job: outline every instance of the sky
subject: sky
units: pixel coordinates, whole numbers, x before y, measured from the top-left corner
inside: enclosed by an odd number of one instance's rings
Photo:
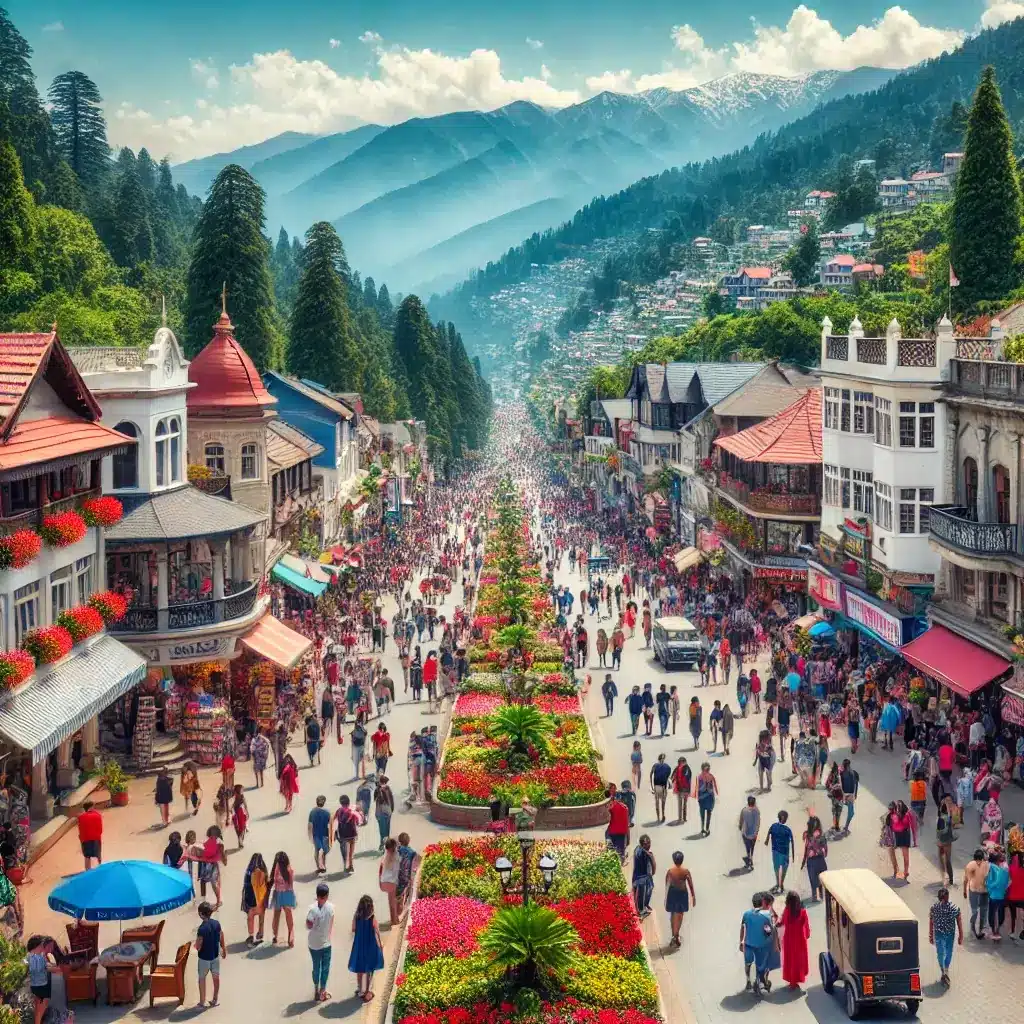
[[[736,71],[786,75],[861,66],[906,67],[955,47],[967,36],[1024,15],[1024,0],[905,0],[901,7],[882,0],[738,0],[713,4],[702,0],[556,0],[521,0],[513,4],[482,3],[478,0],[217,0],[165,0],[156,4],[125,0],[0,0],[34,50],[34,65],[41,91],[61,72],[77,68],[93,78],[102,93],[112,146],[148,147],[154,158],[170,155],[174,162],[253,144],[284,131],[324,134],[366,123],[386,124],[463,109],[491,109],[519,99],[562,108],[606,89],[629,93],[660,86],[681,90]]]

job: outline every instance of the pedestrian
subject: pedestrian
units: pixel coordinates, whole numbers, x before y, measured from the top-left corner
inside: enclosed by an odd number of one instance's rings
[[[849,835],[851,823],[854,817],[856,800],[859,793],[859,773],[853,768],[849,759],[844,759],[839,775],[839,779],[842,790],[846,811],[846,816],[842,831],[844,835]]]
[[[753,895],[751,908],[742,914],[739,941],[740,950],[743,954],[746,980],[745,989],[760,997],[762,987],[770,992],[771,984],[767,977],[769,968],[774,932],[771,917],[764,913],[762,893],[758,892]]]
[[[789,990],[798,990],[809,974],[809,961],[808,942],[810,935],[809,919],[798,892],[790,891],[786,896],[785,905],[780,921],[782,932],[781,952],[782,958],[782,977],[788,984]]]
[[[212,976],[212,998],[209,1005],[213,1007],[217,1006],[219,1000],[221,960],[227,957],[227,950],[223,930],[219,922],[213,918],[213,909],[208,902],[202,901],[197,909],[201,920],[194,944],[197,954],[199,1000],[197,1005],[202,1008],[206,1003],[206,980],[208,975]]]
[[[673,790],[676,796],[678,816],[674,824],[681,824],[687,822],[687,802],[692,790],[692,772],[684,756],[679,756],[676,767],[672,771]]]
[[[823,891],[820,881],[820,875],[827,870],[827,857],[828,847],[819,819],[812,815],[808,821],[807,829],[804,834],[804,850],[800,869],[806,867],[811,890],[811,901],[817,901],[823,898]]]
[[[179,782],[179,791],[185,801],[186,813],[191,805],[193,816],[197,815],[202,798],[202,794],[197,773],[195,768],[191,761],[187,761],[182,767]]]
[[[699,746],[699,741],[702,730],[702,710],[698,696],[692,696],[689,706],[689,729],[693,742],[693,750],[696,751]]]
[[[180,832],[175,831],[169,834],[167,846],[165,848],[161,861],[165,866],[179,868],[183,865],[185,858],[185,852],[182,845]]]
[[[283,911],[288,935],[287,943],[289,947],[294,947],[294,924],[293,913],[296,906],[296,898],[294,890],[294,870],[291,866],[288,855],[283,851],[279,851],[275,856],[271,867],[270,878],[271,893],[270,906],[273,911],[272,920],[272,942],[276,944],[278,939],[280,920]]]
[[[672,935],[669,946],[677,948],[681,945],[680,932],[685,912],[697,905],[691,871],[683,866],[684,854],[676,850],[672,855],[673,865],[667,870],[665,879],[666,891],[666,910],[669,914]]]
[[[792,858],[795,858],[795,841],[791,828],[787,825],[788,817],[788,811],[782,810],[778,812],[777,821],[769,827],[764,845],[771,844],[772,852],[773,873],[775,878],[775,884],[770,891],[781,893],[785,891],[785,879]]]
[[[395,808],[394,796],[390,787],[388,777],[384,775],[378,775],[373,793],[375,816],[380,836],[379,850],[383,851],[390,836],[391,819]]]
[[[389,921],[392,928],[399,923],[397,888],[400,865],[400,859],[398,853],[398,842],[393,838],[388,838],[382,847],[383,854],[379,866],[379,888],[387,895],[389,914]]]
[[[610,717],[613,713],[614,701],[619,693],[610,673],[607,673],[601,689],[605,704],[606,717]]]
[[[670,700],[670,705],[672,720],[672,736],[676,734],[680,711],[680,703],[677,686],[673,685],[669,690]]]
[[[660,735],[662,738],[667,734],[670,712],[670,696],[668,692],[666,684],[661,684],[660,688],[655,698],[660,730]]]
[[[358,823],[356,814],[351,807],[350,797],[346,794],[342,794],[339,799],[339,806],[334,815],[335,835],[338,840],[343,864],[343,870],[349,873],[353,871],[353,857],[355,844],[358,834]]]
[[[91,861],[96,860],[96,866],[102,865],[102,847],[103,819],[101,814],[90,800],[86,800],[83,804],[82,811],[78,816],[77,823],[78,834],[82,856],[84,861],[84,868],[87,872],[93,866]]]
[[[652,735],[654,719],[654,697],[651,683],[644,684],[642,696],[643,704],[643,714],[645,730],[645,735],[649,737]]]
[[[652,766],[649,778],[652,792],[655,799],[656,819],[663,823],[666,819],[666,808],[667,786],[673,770],[666,762],[666,757],[665,753],[660,753],[656,763]]]
[[[326,874],[326,857],[330,848],[331,817],[330,813],[326,808],[326,796],[318,795],[315,802],[316,806],[309,813],[307,828],[308,834],[313,847],[316,874]]]
[[[612,847],[618,853],[621,863],[625,860],[630,831],[630,813],[621,793],[616,793],[614,798],[609,804],[609,823],[607,831],[607,837]]]
[[[47,936],[35,935],[28,939],[26,946],[27,956],[25,962],[27,966],[29,986],[33,997],[34,1017],[34,1024],[41,1024],[47,1015],[52,993],[52,975],[61,970],[54,957],[56,945],[53,939]],[[14,1019],[21,1020],[20,1015],[16,1015]]]
[[[166,766],[162,766],[159,770],[155,785],[155,802],[160,810],[162,827],[167,827],[169,823],[170,804],[173,800],[173,782]]]
[[[352,747],[352,759],[355,771],[354,779],[363,778],[364,770],[365,748],[367,733],[363,724],[357,716],[352,732],[349,737]]]
[[[761,698],[762,684],[756,668],[751,670],[749,678],[749,691],[754,703],[754,707],[755,713],[760,713],[761,709]]]
[[[710,836],[710,822],[718,791],[717,781],[711,772],[709,761],[701,764],[701,771],[697,778],[697,796],[701,822],[701,835],[705,837]]]
[[[271,750],[270,741],[260,729],[253,737],[250,747],[256,788],[262,787],[264,783],[264,774]]]
[[[940,875],[940,882],[945,878],[950,886],[954,886],[954,880],[951,856],[952,844],[956,838],[954,826],[954,812],[952,798],[947,794],[943,799],[938,810],[936,824],[936,838]]]
[[[332,684],[328,681],[323,691],[321,698],[321,704],[320,708],[322,721],[321,726],[322,736],[325,738],[333,732],[333,722],[335,714],[335,709],[334,694],[332,688]]]
[[[634,786],[638,789],[641,783],[643,758],[640,740],[634,740],[630,756],[631,766],[631,774]]]
[[[723,748],[723,752],[726,756],[730,754],[729,745],[732,739],[734,728],[734,716],[728,704],[729,703],[725,703],[722,708],[721,733]]]
[[[314,1002],[326,1002],[332,997],[326,988],[331,966],[333,929],[335,916],[334,906],[329,900],[329,886],[321,881],[316,887],[316,899],[307,910],[306,921],[308,946],[311,958],[314,989]]]
[[[295,795],[299,793],[298,771],[296,763],[289,753],[284,756],[279,779],[279,790],[285,801],[285,813],[291,813]]]
[[[306,716],[305,727],[305,736],[306,746],[310,767],[314,766],[315,761],[319,760],[319,756],[321,745],[321,736],[322,736],[320,724],[312,713]]]
[[[892,697],[887,696],[878,721],[878,728],[883,732],[883,749],[894,750],[894,735],[901,722],[901,714]]]
[[[896,852],[898,848],[902,853],[904,879],[909,882],[909,859],[915,825],[911,812],[903,801],[891,802],[883,819],[883,837],[881,845],[888,849],[894,879],[899,877]]]
[[[392,755],[390,744],[390,736],[384,722],[380,721],[377,729],[372,735],[371,739],[376,770],[380,775],[386,771],[388,761]]]
[[[751,794],[747,799],[747,806],[740,811],[738,827],[744,844],[745,852],[743,859],[744,864],[748,870],[753,870],[753,855],[760,827],[760,811],[756,804],[756,798]]]
[[[988,871],[985,878],[985,883],[989,898],[988,917],[992,941],[999,942],[1002,938],[1001,930],[1005,921],[1006,911],[1006,895],[1010,882],[1009,870],[1005,862],[1005,856],[1001,850],[996,849],[989,856]]]
[[[771,733],[767,730],[761,730],[758,741],[755,747],[753,765],[758,768],[759,787],[762,792],[770,792],[772,787],[772,777],[775,760],[775,753]]]
[[[640,838],[633,854],[632,888],[636,910],[641,919],[645,918],[651,914],[650,904],[654,887],[654,874],[656,870],[656,863],[651,848],[650,836],[643,834]]]
[[[963,877],[963,896],[968,898],[971,912],[970,921],[971,933],[978,940],[985,938],[984,928],[988,919],[988,909],[989,897],[986,881],[988,870],[984,849],[979,847],[974,851],[973,858],[964,868]]]
[[[243,787],[240,783],[233,786],[231,817],[232,825],[235,831],[239,850],[244,848],[244,839],[248,830],[249,813]]]
[[[643,712],[643,698],[641,694],[639,686],[633,686],[631,692],[626,699],[631,724],[632,736],[636,735],[641,715]]]
[[[949,969],[951,964],[954,948],[954,937],[957,945],[963,945],[964,933],[960,908],[949,900],[949,889],[942,886],[937,893],[937,900],[931,907],[929,913],[929,943],[935,946],[940,972],[940,982],[948,988],[950,984]]]
[[[375,916],[373,900],[369,895],[363,895],[358,902],[352,924],[353,940],[348,965],[349,971],[357,975],[356,997],[365,1002],[370,1002],[374,997],[372,986],[373,973],[384,968],[383,950]]]
[[[411,840],[408,833],[404,832],[399,834],[398,840],[399,871],[396,889],[396,899],[400,918],[404,912],[406,899],[411,885],[412,879],[421,859],[417,851],[410,846]]]
[[[220,769],[222,780],[222,784],[230,794],[234,790],[235,760],[231,753],[225,753],[222,759]]]
[[[208,884],[212,888],[216,899],[214,910],[220,909],[222,902],[221,865],[227,865],[227,856],[221,829],[215,825],[208,828],[203,846],[199,849],[197,857],[194,851],[190,851],[190,855],[199,861],[198,875],[200,883],[200,895],[205,898]]]
[[[723,715],[721,701],[715,700],[709,716],[709,724],[713,744],[712,753],[716,753]]]
[[[251,857],[244,876],[241,907],[247,918],[247,933],[246,946],[250,947],[260,944],[263,940],[264,922],[268,897],[268,872],[261,854],[255,852]]]

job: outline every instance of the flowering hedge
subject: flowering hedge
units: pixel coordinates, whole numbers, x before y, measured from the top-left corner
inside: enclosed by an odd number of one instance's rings
[[[89,600],[89,605],[97,610],[103,619],[104,623],[108,625],[123,618],[127,612],[128,602],[124,596],[114,591],[103,591],[92,595]]]
[[[22,649],[30,654],[37,664],[49,664],[55,662],[70,653],[74,643],[71,633],[64,626],[56,625],[49,627],[30,631],[24,637],[22,643]]]
[[[43,539],[49,546],[59,548],[66,547],[76,543],[84,537],[88,528],[85,520],[82,515],[75,511],[69,510],[55,514],[44,516],[39,532]]]
[[[119,522],[123,517],[123,506],[119,500],[111,496],[103,496],[84,500],[80,506],[82,516],[88,526],[93,527],[110,527]]]
[[[83,605],[65,611],[57,618],[57,625],[64,627],[71,634],[73,641],[77,643],[103,630],[105,625],[103,617],[98,610],[90,605]]]
[[[24,568],[38,556],[42,548],[42,538],[32,530],[22,529],[0,539],[0,570]]]
[[[18,650],[0,652],[0,689],[11,689],[17,686],[32,674],[35,668],[35,659],[26,651]]]
[[[531,882],[538,884],[535,899],[571,923],[578,934],[572,965],[561,981],[555,981],[538,1013],[516,1016],[505,972],[491,964],[478,942],[496,909],[519,901],[515,894],[521,884],[521,851],[515,836],[491,836],[450,841],[426,847],[416,900],[412,904],[406,957],[396,981],[394,1016],[396,1024],[551,1024],[660,1024],[657,985],[643,954],[642,934],[617,856],[600,843],[568,838],[538,842],[531,852],[528,869]],[[544,894],[537,863],[542,853],[550,853],[559,864],[551,890]],[[500,856],[508,857],[515,866],[508,897],[502,892],[493,863]]]

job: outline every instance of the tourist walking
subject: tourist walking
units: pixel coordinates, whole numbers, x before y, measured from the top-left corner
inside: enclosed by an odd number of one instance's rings
[[[400,867],[400,858],[398,852],[398,842],[393,838],[388,838],[382,847],[383,853],[379,866],[379,887],[387,896],[389,912],[389,919],[391,926],[397,925],[399,921],[397,889]]]
[[[288,936],[288,947],[294,947],[294,924],[293,913],[296,906],[296,899],[294,889],[294,870],[291,866],[288,855],[282,850],[275,855],[272,865],[270,876],[271,893],[270,906],[273,911],[272,920],[272,943],[277,944],[281,914],[284,913]]]
[[[684,854],[676,850],[672,855],[673,865],[667,870],[665,879],[666,891],[666,911],[670,914],[671,935],[670,946],[678,948],[681,944],[680,933],[684,915],[692,907],[696,907],[696,899],[692,875],[688,868],[683,866]]]
[[[173,781],[165,765],[159,770],[155,785],[155,802],[160,810],[162,827],[167,827],[169,823],[170,805],[173,801]]]
[[[333,904],[329,900],[329,886],[321,881],[316,887],[316,899],[307,910],[306,921],[308,946],[312,963],[312,973],[314,989],[314,1002],[325,1002],[332,997],[326,989],[331,966],[332,952],[332,941],[335,912]]]
[[[811,816],[808,821],[807,829],[804,835],[804,850],[800,869],[806,867],[811,891],[810,899],[815,902],[823,898],[823,891],[820,881],[820,875],[827,870],[827,860],[828,847],[819,819],[815,816]]]
[[[209,1005],[213,1007],[218,1005],[219,1000],[221,960],[227,957],[227,950],[223,930],[219,922],[213,918],[213,909],[208,902],[204,901],[199,904],[198,911],[200,922],[194,944],[197,954],[199,1000],[197,1005],[201,1008],[206,1005],[206,980],[208,975],[212,975],[212,998]]]
[[[650,774],[650,783],[655,802],[656,817],[659,822],[666,822],[666,803],[668,783],[672,773],[672,769],[666,762],[666,757],[665,753],[660,753],[656,763],[652,766]]]
[[[760,827],[760,811],[756,804],[756,798],[752,795],[747,797],[747,806],[740,811],[738,827],[744,844],[745,854],[742,861],[748,870],[753,870],[753,856]]]
[[[604,699],[606,712],[605,717],[611,717],[613,713],[614,703],[615,699],[618,695],[618,690],[612,678],[611,674],[606,674],[605,679],[602,685],[602,695]]]
[[[251,857],[244,876],[242,893],[241,908],[246,915],[247,923],[247,933],[246,946],[252,947],[263,942],[264,922],[269,892],[268,887],[269,878],[267,868],[261,854],[255,852]]]
[[[724,754],[729,756],[730,752],[729,746],[734,732],[734,716],[728,704],[729,703],[725,703],[722,708],[721,733]]]
[[[673,789],[677,799],[677,806],[678,816],[674,824],[681,824],[687,822],[687,803],[692,790],[692,774],[685,757],[680,756],[672,773]]]
[[[310,811],[308,819],[308,834],[313,847],[316,874],[326,874],[326,858],[330,848],[331,817],[330,813],[326,808],[326,796],[318,795],[315,802],[316,806]]]
[[[717,781],[711,772],[709,761],[701,764],[701,770],[697,778],[697,797],[701,823],[701,834],[706,837],[710,835],[710,822],[718,791]]]
[[[264,785],[264,774],[271,750],[270,741],[262,731],[258,730],[252,739],[250,747],[255,784],[258,789]]]
[[[189,761],[182,766],[179,782],[179,791],[185,802],[186,814],[191,806],[193,816],[197,815],[202,798],[202,794],[197,773],[193,763]]]
[[[346,793],[339,797],[339,806],[334,815],[335,833],[338,840],[343,864],[343,869],[347,874],[353,871],[353,859],[355,843],[358,836],[358,821],[356,813],[352,808],[350,798]]]
[[[633,853],[632,889],[637,912],[641,919],[646,918],[651,913],[650,904],[654,887],[654,874],[656,870],[655,858],[651,850],[651,844],[650,837],[646,834],[642,834]]]
[[[375,916],[373,900],[369,895],[363,895],[358,902],[352,924],[353,939],[348,964],[349,971],[357,975],[356,997],[365,1002],[373,1000],[372,981],[374,973],[384,967],[383,949]]]
[[[702,710],[698,696],[692,696],[689,706],[689,729],[693,742],[693,750],[696,751],[699,747],[699,741],[702,730]]]
[[[379,850],[383,852],[387,840],[390,836],[391,819],[395,808],[395,800],[386,775],[379,775],[376,780],[373,796],[375,815],[380,837]]]
[[[778,812],[777,821],[769,827],[765,842],[766,846],[771,844],[772,852],[773,873],[775,878],[775,884],[770,891],[781,893],[785,891],[785,879],[792,858],[795,858],[795,840],[791,829],[788,825],[788,811],[782,810]]]
[[[962,915],[959,907],[950,901],[948,888],[942,886],[937,893],[937,900],[931,907],[929,913],[929,943],[935,946],[940,973],[940,982],[948,988],[950,984],[949,972],[954,950],[954,938],[957,945],[962,945],[964,937]]]
[[[779,922],[782,931],[781,952],[783,979],[791,990],[797,990],[806,979],[809,972],[809,961],[808,942],[810,935],[809,919],[798,892],[790,891],[786,896],[785,906]]]
[[[963,896],[969,899],[970,911],[970,924],[972,935],[979,940],[985,938],[985,926],[988,919],[988,906],[989,898],[986,882],[988,867],[984,849],[978,847],[974,852],[972,860],[965,866],[963,874]]]
[[[279,790],[285,801],[285,813],[291,813],[295,795],[299,793],[298,771],[296,763],[289,753],[284,756],[279,779]]]

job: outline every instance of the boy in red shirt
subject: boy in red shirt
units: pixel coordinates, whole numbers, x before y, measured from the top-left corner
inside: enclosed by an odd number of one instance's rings
[[[99,811],[95,809],[92,801],[86,801],[83,805],[83,810],[77,820],[79,838],[86,872],[92,867],[92,860],[95,859],[98,867],[102,863],[101,846],[103,827],[103,820]]]
[[[609,806],[609,812],[610,818],[607,833],[609,841],[619,855],[621,861],[624,861],[629,841],[629,810],[623,801],[621,792],[616,794]]]

